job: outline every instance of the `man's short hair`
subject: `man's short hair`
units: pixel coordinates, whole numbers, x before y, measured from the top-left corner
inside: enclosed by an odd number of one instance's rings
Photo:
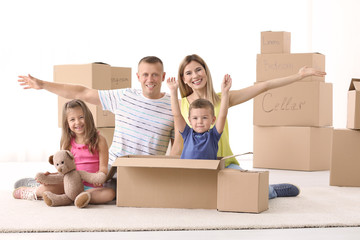
[[[163,67],[163,63],[161,59],[155,56],[147,56],[145,57],[140,60],[138,65],[140,65],[140,63],[144,62],[153,64],[156,63],[160,63]]]
[[[190,116],[191,110],[194,109],[206,108],[211,110],[211,113],[213,117],[214,115],[214,107],[212,103],[209,100],[205,99],[201,99],[201,98],[194,101],[190,104],[189,111],[189,118]]]

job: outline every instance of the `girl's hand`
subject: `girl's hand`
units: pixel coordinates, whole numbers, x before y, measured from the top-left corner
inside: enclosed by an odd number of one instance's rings
[[[229,74],[227,74],[223,77],[225,78],[223,80],[221,86],[222,93],[227,92],[230,90],[232,84],[232,80]]]
[[[38,89],[36,90],[42,89],[41,83],[42,81],[38,79],[33,77],[29,74],[27,75],[29,76],[19,76],[18,82],[20,82],[20,85],[25,87],[23,88],[25,89]]]
[[[170,77],[172,78],[168,78],[167,81],[168,88],[173,91],[178,89],[179,85],[177,79],[176,81],[175,77]]]
[[[301,79],[309,76],[315,76],[324,77],[326,74],[326,72],[315,70],[317,69],[311,68],[305,66],[301,68],[298,73],[300,75]]]

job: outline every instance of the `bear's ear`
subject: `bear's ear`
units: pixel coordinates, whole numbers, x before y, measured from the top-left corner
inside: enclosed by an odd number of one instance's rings
[[[55,156],[51,155],[49,158],[49,163],[52,165],[54,165],[53,161],[53,157]]]
[[[68,156],[72,161],[74,158],[73,154],[68,150],[66,150],[66,152]]]

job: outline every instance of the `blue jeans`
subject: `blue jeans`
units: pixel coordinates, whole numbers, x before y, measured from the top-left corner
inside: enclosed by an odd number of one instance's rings
[[[269,199],[272,199],[277,197],[277,195],[274,189],[270,184],[269,187]],[[245,170],[243,169],[239,166],[240,165],[235,164],[229,164],[226,168],[236,169],[241,170]]]

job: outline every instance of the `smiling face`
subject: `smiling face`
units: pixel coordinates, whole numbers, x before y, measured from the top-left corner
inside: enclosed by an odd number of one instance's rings
[[[191,126],[195,132],[199,133],[203,133],[209,130],[212,124],[215,122],[216,118],[213,114],[211,109],[209,108],[192,108],[190,113],[189,120]]]
[[[199,63],[195,61],[191,61],[184,69],[183,78],[184,83],[186,84],[194,90],[198,90],[202,89],[206,87],[207,81],[207,77],[206,72],[203,66]]]
[[[143,94],[146,97],[150,99],[158,99],[162,97],[163,95],[161,92],[161,85],[165,78],[165,73],[163,72],[163,68],[162,64],[158,62],[154,63],[141,62],[138,67],[138,71],[137,76],[142,88]]]
[[[74,107],[76,108],[71,108],[67,109],[67,119],[68,125],[71,131],[77,135],[83,135],[85,132],[85,120],[84,113],[81,107]]]

